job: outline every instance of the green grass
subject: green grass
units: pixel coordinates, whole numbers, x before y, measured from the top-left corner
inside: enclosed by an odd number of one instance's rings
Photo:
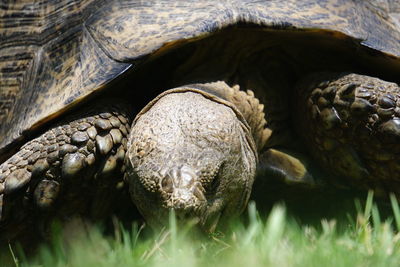
[[[15,258],[11,265],[20,266],[175,266],[336,266],[399,266],[400,262],[400,211],[396,199],[391,196],[392,215],[383,220],[370,193],[365,204],[356,203],[358,216],[349,216],[347,220],[338,222],[334,220],[321,220],[318,225],[311,226],[298,223],[295,219],[288,215],[284,206],[280,205],[275,206],[265,219],[260,217],[253,202],[249,204],[246,220],[238,220],[222,233],[207,236],[199,233],[187,226],[176,225],[175,218],[171,214],[169,227],[163,231],[153,234],[147,229],[134,224],[131,230],[117,226],[114,235],[104,235],[99,227],[80,228],[73,236],[58,234],[51,245],[43,246],[34,258],[26,259],[19,253],[15,253]]]

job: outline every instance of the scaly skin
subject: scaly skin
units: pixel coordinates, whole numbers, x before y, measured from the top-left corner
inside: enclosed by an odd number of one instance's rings
[[[328,170],[340,177],[344,178],[345,184],[365,189],[374,189],[378,193],[384,194],[390,192],[400,193],[400,166],[399,162],[400,146],[400,87],[396,84],[363,75],[353,74],[336,74],[320,73],[304,79],[298,86],[295,103],[295,120],[298,132],[306,140],[308,147],[315,159],[319,162]]]
[[[225,219],[239,214],[244,208],[249,198],[255,174],[257,154],[255,145],[248,125],[242,118],[238,118],[239,113],[233,105],[221,99],[193,88],[194,86],[188,86],[180,90],[171,90],[148,105],[136,118],[129,139],[126,178],[130,185],[130,189],[133,200],[145,218],[152,226],[161,227],[167,222],[169,209],[174,209],[179,219],[195,219],[206,231],[213,231],[221,215]]]
[[[250,94],[229,87],[224,83],[200,86],[219,93],[220,97],[200,90],[194,86],[170,91],[155,100],[137,116],[127,145],[127,135],[129,131],[129,113],[122,109],[99,104],[92,107],[90,113],[80,112],[81,119],[67,120],[24,145],[18,152],[0,166],[1,201],[2,215],[0,224],[3,240],[12,239],[16,236],[21,236],[37,224],[46,231],[46,222],[55,216],[62,219],[75,215],[93,218],[101,218],[112,212],[116,204],[113,200],[119,193],[115,188],[122,180],[122,173],[126,167],[125,179],[129,185],[133,200],[150,224],[154,226],[162,226],[170,208],[175,209],[179,217],[198,219],[205,230],[213,231],[221,215],[225,219],[238,214],[243,210],[249,198],[256,168],[257,148],[245,117],[252,117],[251,126],[261,136],[257,140],[262,140],[262,129],[265,122],[259,102]],[[230,98],[239,105],[241,97],[246,100],[240,111],[231,103],[219,97]],[[127,150],[126,166],[120,166]]]
[[[128,137],[130,121],[129,111],[125,112],[124,108],[98,105],[98,110],[80,113],[81,119],[73,119],[51,129],[22,147],[20,151],[0,166],[0,205],[2,209],[0,225],[3,240],[12,238],[30,226],[26,221],[33,222],[51,216],[65,217],[75,214],[98,218],[111,213],[118,203],[112,200],[118,195],[117,184],[122,182],[123,173],[133,201],[150,225],[157,227],[164,225],[170,209],[174,209],[180,219],[195,219],[206,231],[213,231],[220,219],[227,219],[240,213],[247,203],[255,176],[258,158],[274,172],[278,172],[280,177],[290,182],[312,183],[313,176],[297,155],[268,147],[268,139],[271,135],[263,115],[262,106],[250,91],[246,93],[221,82],[189,85],[167,91],[148,104],[136,117]],[[316,74],[299,83],[294,99],[294,121],[314,157],[330,172],[347,177],[349,184],[399,193],[398,188],[389,185],[396,184],[399,176],[397,165],[400,111],[397,103],[400,93],[398,85],[374,78],[353,74]],[[268,168],[266,169],[263,179],[268,179]]]
[[[38,231],[31,227],[42,222],[41,228],[45,227],[47,218],[56,217],[67,219],[74,214],[94,218],[101,218],[110,213],[110,207],[115,208],[113,202],[118,195],[117,184],[122,181],[121,169],[126,150],[127,137],[130,126],[130,118],[121,106],[117,108],[110,105],[97,105],[91,109],[79,112],[80,119],[73,118],[53,128],[22,146],[18,153],[0,165],[0,241],[10,239],[19,234],[24,233],[23,229],[33,232]]]

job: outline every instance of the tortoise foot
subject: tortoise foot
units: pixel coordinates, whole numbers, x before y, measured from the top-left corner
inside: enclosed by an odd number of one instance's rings
[[[372,188],[379,192],[385,192],[392,191],[400,194],[400,165],[398,158],[400,151],[400,89],[397,84],[366,76],[355,74],[333,74],[321,73],[304,79],[299,85],[298,94],[295,101],[296,111],[294,117],[298,129],[298,133],[302,135],[310,149],[313,156],[324,166],[337,176],[344,177],[347,183],[363,188]]]
[[[61,217],[67,217],[72,214],[85,215],[97,217],[104,213],[111,204],[110,199],[113,193],[111,188],[118,188],[117,184],[122,182],[122,170],[131,120],[127,114],[120,109],[109,105],[103,107],[96,105],[90,109],[80,113],[78,120],[76,115],[70,119],[47,131],[38,137],[23,145],[17,153],[0,165],[0,228],[8,229],[10,224],[23,223],[25,218],[34,216],[43,218],[49,215]]]

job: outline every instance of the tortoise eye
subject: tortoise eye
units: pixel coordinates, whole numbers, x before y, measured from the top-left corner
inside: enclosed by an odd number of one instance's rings
[[[220,183],[220,179],[213,179],[213,180],[208,187],[208,189],[212,191],[216,191]]]

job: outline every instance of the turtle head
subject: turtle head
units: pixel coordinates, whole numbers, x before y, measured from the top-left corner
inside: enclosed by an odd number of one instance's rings
[[[150,103],[138,114],[132,127],[128,145],[126,180],[128,181],[132,199],[148,223],[156,227],[165,225],[170,210],[173,209],[178,219],[197,222],[208,231],[213,231],[221,216],[225,218],[239,214],[245,206],[249,197],[255,173],[256,163],[256,153],[247,123],[239,119],[235,110],[221,99],[218,103],[217,98],[194,89],[180,88],[165,92]]]

